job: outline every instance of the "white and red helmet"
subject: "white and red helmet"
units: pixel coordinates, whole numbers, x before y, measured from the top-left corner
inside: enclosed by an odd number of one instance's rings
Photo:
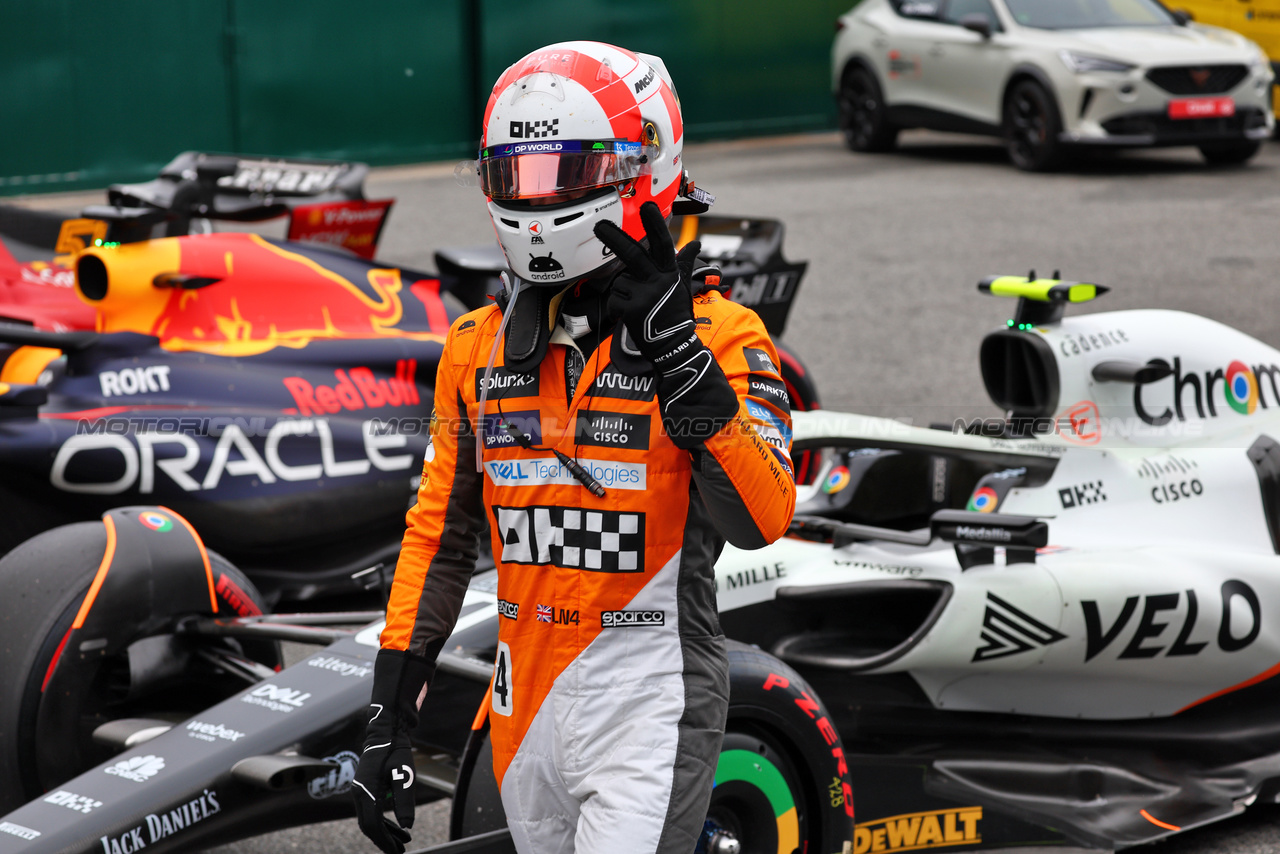
[[[482,145],[477,169],[498,240],[515,275],[532,284],[566,284],[593,273],[613,260],[612,253],[593,235],[596,222],[610,219],[637,240],[645,238],[638,211],[643,202],[655,201],[665,217],[670,215],[674,199],[685,188],[682,158],[683,128],[679,103],[665,66],[659,58],[597,42],[577,41],[551,45],[531,53],[507,69],[495,84],[485,112]]]

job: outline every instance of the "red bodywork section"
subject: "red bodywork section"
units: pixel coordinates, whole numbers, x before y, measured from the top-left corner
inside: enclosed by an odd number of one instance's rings
[[[54,331],[93,329],[96,315],[93,308],[83,303],[74,295],[74,271],[51,260],[20,264],[0,241],[0,317],[31,324],[37,327]]]

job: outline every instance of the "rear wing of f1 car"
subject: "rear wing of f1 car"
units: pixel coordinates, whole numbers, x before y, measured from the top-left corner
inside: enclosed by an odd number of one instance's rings
[[[45,213],[6,206],[0,212],[0,237],[18,261],[49,260],[58,254],[85,248],[95,243],[130,243],[156,237],[188,234],[193,218],[251,223],[288,215],[290,221],[287,239],[327,243],[344,247],[366,258],[372,258],[393,201],[365,199],[363,184],[369,170],[365,163],[328,160],[260,157],[184,152],[164,167],[156,178],[145,183],[112,185],[107,192],[107,204],[86,207],[79,218],[70,220]]]
[[[755,310],[772,336],[777,337],[783,333],[802,278],[807,269],[807,261],[789,262],[782,254],[785,227],[779,220],[723,216],[675,215],[668,224],[678,248],[695,239],[702,242],[701,259],[720,266],[722,274],[720,289],[732,300]],[[469,309],[477,308],[501,289],[499,275],[507,266],[497,245],[439,250],[435,257],[444,290],[455,293]]]

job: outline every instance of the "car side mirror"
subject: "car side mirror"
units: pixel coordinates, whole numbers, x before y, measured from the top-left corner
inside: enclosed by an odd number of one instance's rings
[[[1171,13],[1178,26],[1182,26],[1184,27],[1190,22],[1194,20],[1192,13],[1184,9],[1176,9],[1171,11]]]
[[[990,19],[985,15],[981,13],[972,13],[962,17],[959,23],[962,28],[979,34],[984,39],[990,39],[992,34],[992,27]]]

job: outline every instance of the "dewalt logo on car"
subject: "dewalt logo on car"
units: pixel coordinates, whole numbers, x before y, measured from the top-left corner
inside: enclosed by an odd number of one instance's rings
[[[979,824],[983,814],[981,806],[971,806],[897,815],[857,824],[855,828],[853,854],[873,854],[877,852],[902,852],[981,843]]]

